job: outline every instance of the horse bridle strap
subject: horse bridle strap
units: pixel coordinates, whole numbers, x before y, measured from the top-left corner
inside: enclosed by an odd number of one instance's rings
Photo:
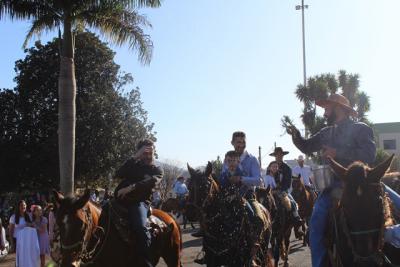
[[[350,231],[349,234],[352,235],[363,235],[375,233],[380,232],[381,230],[380,228],[376,228],[376,229],[367,230],[363,231]]]

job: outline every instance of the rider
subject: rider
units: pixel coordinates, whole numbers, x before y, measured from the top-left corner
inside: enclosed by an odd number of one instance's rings
[[[300,178],[303,182],[307,190],[308,189],[310,191],[314,191],[311,179],[312,175],[311,167],[307,165],[304,164],[304,159],[303,155],[299,155],[297,161],[298,165],[294,167],[292,171],[294,176],[296,177],[300,177]]]
[[[178,177],[176,182],[174,185],[173,190],[176,195],[177,200],[178,199],[180,211],[181,210],[184,208],[185,200],[186,196],[189,192],[185,183],[184,182],[184,177],[180,176],[181,177]],[[182,214],[178,214],[178,218],[180,215]]]
[[[292,139],[297,148],[304,153],[308,154],[322,150],[322,154],[323,158],[331,157],[342,165],[346,167],[355,161],[361,161],[367,164],[372,164],[375,159],[376,148],[372,129],[364,123],[351,120],[350,117],[357,118],[357,112],[351,107],[348,99],[342,95],[336,94],[332,94],[325,100],[316,101],[317,105],[325,109],[324,117],[326,118],[329,126],[322,129],[317,133],[308,139],[301,137],[299,130],[294,127],[287,128],[288,133],[292,135]],[[324,235],[327,225],[329,211],[332,205],[332,193],[336,192],[335,188],[341,188],[341,183],[336,180],[332,186],[326,189],[320,194],[315,203],[310,222],[310,243],[312,259],[312,267],[318,267],[323,266],[327,251],[324,242]],[[390,197],[395,204],[400,202],[398,194],[389,193]],[[386,191],[391,190],[386,187]]]
[[[115,177],[123,179],[115,190],[115,195],[120,203],[124,205],[128,210],[128,218],[131,229],[135,236],[136,245],[135,247],[138,254],[143,256],[143,262],[137,264],[141,267],[153,267],[150,254],[151,236],[149,231],[146,226],[149,212],[151,194],[153,189],[162,177],[162,171],[154,165],[154,155],[155,145],[150,139],[146,139],[139,142],[137,146],[137,152],[133,158],[128,160],[116,173]]]
[[[276,161],[278,164],[278,171],[275,176],[275,181],[279,190],[283,192],[287,193],[291,203],[292,211],[292,218],[295,226],[301,226],[303,222],[298,213],[298,208],[296,202],[292,196],[289,191],[291,187],[292,179],[292,171],[290,167],[283,161],[283,156],[290,152],[285,151],[280,147],[276,147],[273,153],[269,154],[270,156],[274,156]]]

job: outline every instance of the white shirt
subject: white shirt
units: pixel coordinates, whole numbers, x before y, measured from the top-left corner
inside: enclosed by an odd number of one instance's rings
[[[265,175],[267,176],[263,176],[263,180],[265,188],[267,188],[269,185],[271,188],[272,189],[276,188],[276,183],[274,177],[270,175]]]
[[[10,218],[9,223],[15,225],[13,237],[16,238],[17,238],[18,231],[19,232],[26,226],[26,222],[24,217],[22,216],[20,216],[18,225],[17,223],[16,225],[15,218],[15,214],[13,214]]]
[[[294,177],[295,175],[296,177],[300,175],[302,180],[303,180],[304,185],[309,186],[311,186],[310,177],[312,176],[312,172],[310,166],[306,165],[303,165],[303,167],[301,167],[298,165],[294,167],[292,171]]]

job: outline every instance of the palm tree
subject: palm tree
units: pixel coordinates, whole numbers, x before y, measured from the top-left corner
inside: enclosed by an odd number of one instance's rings
[[[111,42],[117,45],[128,44],[131,49],[138,51],[139,61],[147,65],[151,59],[153,45],[149,35],[144,33],[143,28],[152,27],[145,17],[137,13],[137,8],[144,7],[150,7],[155,8],[160,6],[160,0],[39,0],[0,0],[0,19],[7,15],[12,20],[31,20],[32,24],[24,42],[25,47],[30,38],[45,31],[57,30],[61,39],[59,81],[59,126],[58,130],[60,173],[60,187],[62,192],[66,194],[73,194],[74,186],[75,133],[75,115],[76,109],[75,104],[76,88],[74,58],[74,34],[77,30],[87,28],[99,31],[101,35]]]

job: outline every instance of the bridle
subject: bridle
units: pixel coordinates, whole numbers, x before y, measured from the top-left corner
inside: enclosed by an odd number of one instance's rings
[[[214,188],[213,183],[214,182],[210,175],[207,178],[207,183],[206,181],[205,186],[209,186],[207,195],[206,196],[200,205],[197,205],[197,201],[198,195],[197,197],[198,192],[198,188],[194,189],[194,200],[193,202],[189,202],[188,200],[188,203],[201,211],[205,208],[207,204],[210,200],[212,196],[212,193]]]
[[[394,266],[383,252],[384,240],[385,220],[386,216],[384,208],[381,225],[379,228],[374,228],[361,231],[353,231],[349,229],[345,213],[343,207],[341,207],[339,215],[339,222],[348,244],[351,250],[353,257],[353,263],[366,262],[373,262],[380,266],[382,266],[384,262],[390,266]],[[353,242],[353,237],[358,236],[373,235],[371,234],[379,234],[378,238],[378,242],[377,249],[372,252],[366,256],[363,256],[358,253]],[[368,183],[369,186],[381,186],[381,195],[382,207],[386,206],[385,205],[385,197],[382,183]],[[334,222],[336,238],[338,239],[337,223],[334,215]]]
[[[95,226],[91,211],[89,205],[81,209],[85,217],[84,223],[85,233],[82,241],[78,241],[72,244],[64,244],[60,237],[61,252],[66,252],[72,251],[71,256],[72,254],[72,259],[76,261],[80,261],[80,264],[84,266],[92,263],[94,259],[93,256],[100,242],[100,237],[96,243],[91,250],[88,249],[88,245],[95,230],[99,229],[104,232],[103,228],[99,226]],[[74,252],[78,247],[82,247],[79,252]],[[54,235],[60,234],[58,228]],[[58,260],[61,261],[62,257]]]

